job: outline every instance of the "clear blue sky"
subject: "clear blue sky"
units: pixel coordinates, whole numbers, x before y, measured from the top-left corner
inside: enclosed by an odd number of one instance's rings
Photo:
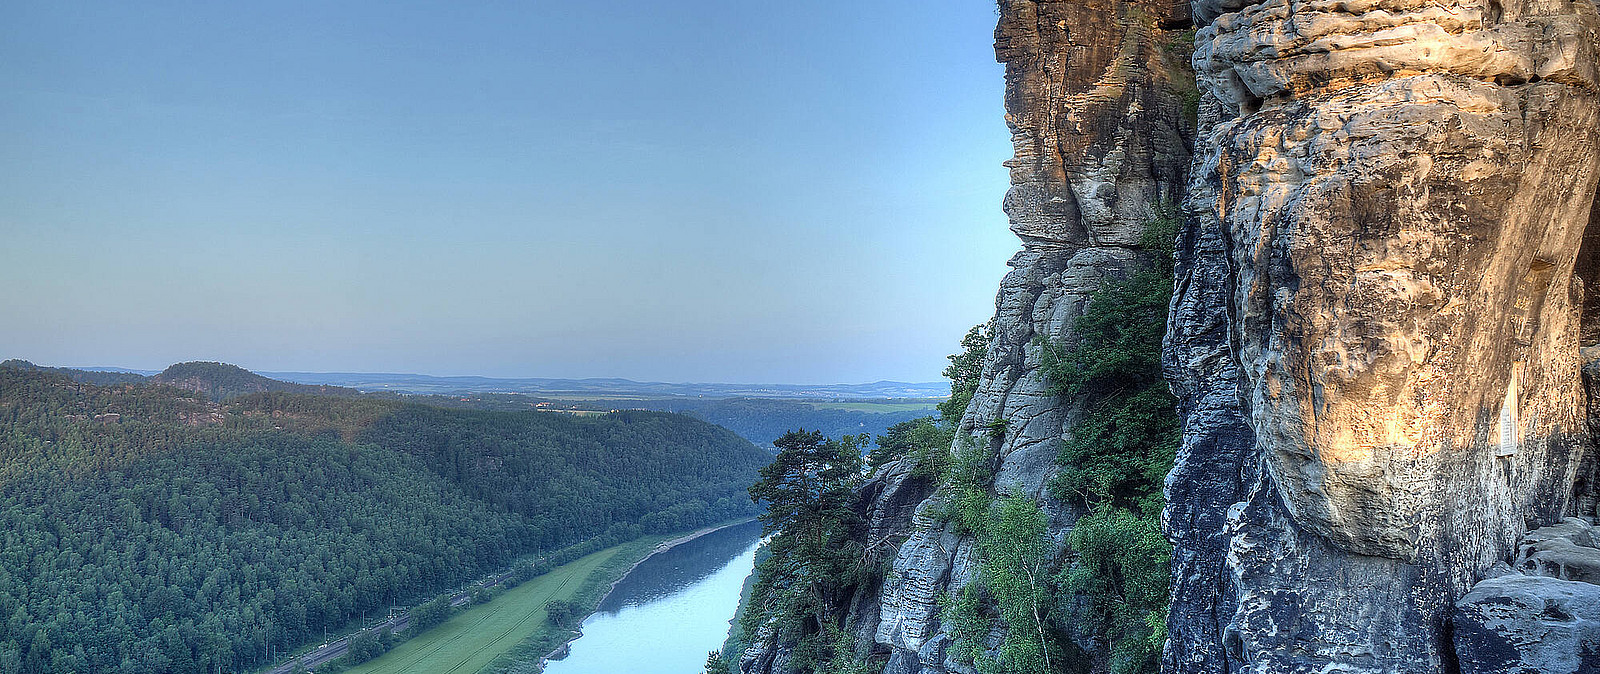
[[[992,58],[993,3],[983,0],[832,0],[793,2],[623,0],[611,2],[412,3],[408,2],[14,2],[0,11],[0,355],[55,365],[110,365],[155,369],[179,360],[223,360],[254,369],[806,383],[936,379],[965,329],[988,318],[1005,261],[1017,247],[1000,210],[1010,146],[1002,109],[1002,71]]]

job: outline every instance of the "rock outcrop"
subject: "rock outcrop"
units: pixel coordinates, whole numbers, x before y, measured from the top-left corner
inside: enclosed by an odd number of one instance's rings
[[[1583,283],[1574,273],[1593,203],[1600,155],[1600,99],[1596,92],[1597,13],[1591,2],[1196,1],[1194,14],[1208,23],[1197,34],[1194,63],[1203,96],[1168,349],[1169,367],[1186,419],[1185,444],[1169,483],[1168,528],[1178,550],[1167,669],[1173,672],[1444,672],[1455,665],[1448,620],[1456,602],[1498,562],[1510,560],[1525,529],[1557,521],[1575,510],[1574,488],[1587,442],[1578,353]]]
[[[871,566],[878,566],[893,558],[913,529],[917,510],[937,487],[928,476],[917,474],[910,462],[895,462],[886,466],[855,491],[853,509],[863,524],[859,537]],[[839,621],[841,627],[852,641],[854,658],[865,661],[881,650],[874,638],[880,624],[881,600],[881,584],[868,582],[856,586]],[[754,636],[752,642],[740,656],[738,666],[742,673],[777,674],[792,671],[791,664],[795,658],[794,645],[775,635],[769,628]]]
[[[1044,504],[1058,546],[1083,512],[1047,492],[1060,446],[1083,412],[1052,393],[1041,369],[1039,338],[1069,342],[1088,299],[1102,284],[1150,261],[1139,234],[1160,203],[1182,203],[1176,284],[1163,356],[1185,428],[1161,523],[1173,547],[1171,608],[1162,670],[1176,674],[1414,673],[1580,671],[1593,667],[1595,549],[1589,521],[1600,499],[1600,460],[1590,448],[1600,429],[1600,392],[1583,390],[1579,344],[1600,341],[1600,253],[1600,16],[1592,0],[1194,0],[1192,5],[1126,0],[1001,0],[995,50],[1006,67],[1006,108],[1016,147],[1005,209],[1023,246],[1000,290],[981,383],[958,433],[981,442],[997,472],[991,491],[1027,494]],[[939,602],[976,578],[975,542],[937,516],[950,495],[936,490],[912,510],[891,469],[875,479],[864,513],[894,500],[878,536],[901,543],[882,587],[860,596],[842,620],[861,655],[887,659],[886,674],[970,672],[948,652],[953,640]],[[745,653],[744,673],[775,673],[784,646],[765,642]],[[1104,645],[1087,633],[1074,636],[1096,672],[1106,669]],[[1189,63],[1185,30],[1198,22]]]
[[[1193,77],[1188,64],[1188,6],[1163,0],[1001,0],[995,37],[997,58],[1006,66],[1006,120],[1013,133],[1012,186],[1003,203],[1013,231],[1023,242],[999,291],[980,386],[962,421],[958,437],[980,439],[997,469],[993,491],[1031,495],[1045,504],[1058,545],[1080,512],[1049,497],[1046,484],[1056,468],[1061,438],[1070,428],[1077,412],[1052,393],[1041,369],[1039,338],[1070,341],[1076,318],[1106,277],[1124,277],[1151,258],[1140,244],[1141,234],[1160,204],[1176,204],[1182,199],[1192,137]],[[858,653],[889,657],[886,672],[904,674],[972,671],[946,655],[952,638],[941,619],[941,597],[957,592],[975,577],[974,541],[934,515],[947,503],[942,492],[925,499],[898,531],[884,531],[881,537],[902,540],[880,592],[840,621],[857,634]],[[747,650],[739,669],[747,674],[780,672],[783,644],[763,643]],[[895,473],[906,468],[890,465],[879,501],[898,498]],[[1003,434],[989,430],[998,419],[1006,423]]]
[[[1054,472],[1062,436],[1069,432],[1078,412],[1053,393],[1041,369],[1038,337],[1068,342],[1087,301],[1107,277],[1121,277],[1148,260],[1139,238],[1160,203],[1176,203],[1183,194],[1193,122],[1186,116],[1185,101],[1191,88],[1183,30],[1188,24],[1187,8],[1173,3],[1116,0],[1066,1],[1005,0],[1001,2],[995,53],[1006,66],[1006,119],[1013,133],[1012,186],[1003,203],[1012,229],[1024,243],[1000,289],[980,386],[961,423],[957,438],[983,437],[997,468],[994,491],[1034,496],[1044,503],[1059,543],[1080,512],[1049,497],[1045,484]],[[909,541],[901,547],[883,591],[881,620],[874,639],[892,650],[887,672],[901,674],[971,671],[946,654],[952,638],[940,619],[940,596],[958,591],[975,578],[973,541],[931,515],[944,504],[938,494],[919,509]],[[1005,423],[1003,434],[986,431],[999,419]]]
[[[1542,674],[1583,674],[1600,671],[1600,530],[1582,518],[1569,518],[1560,523],[1529,532],[1523,537],[1514,569],[1499,565],[1456,604],[1453,620],[1453,644],[1460,671],[1466,674],[1519,674],[1527,671]]]

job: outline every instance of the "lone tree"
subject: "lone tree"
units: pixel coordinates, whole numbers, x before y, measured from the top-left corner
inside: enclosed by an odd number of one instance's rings
[[[703,674],[729,674],[731,670],[728,662],[723,658],[721,653],[717,651],[710,651],[708,654]]]
[[[827,616],[837,614],[842,591],[851,586],[864,570],[860,568],[861,544],[850,535],[858,517],[852,508],[853,488],[862,480],[862,448],[867,436],[845,436],[838,440],[829,440],[821,432],[800,430],[787,433],[773,443],[780,450],[773,462],[761,470],[761,479],[749,489],[753,500],[768,504],[762,519],[772,555],[763,568],[760,582],[770,588],[787,587],[787,595],[798,600],[787,604],[779,614],[794,619],[810,616],[818,629],[827,623]]]

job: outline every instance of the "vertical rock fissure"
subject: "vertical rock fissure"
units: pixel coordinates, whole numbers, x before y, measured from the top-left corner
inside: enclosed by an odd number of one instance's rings
[[[1588,224],[1585,230],[1575,265],[1575,273],[1583,285],[1584,296],[1581,315],[1581,343],[1586,346],[1600,344],[1600,194],[1596,194],[1592,202]]]

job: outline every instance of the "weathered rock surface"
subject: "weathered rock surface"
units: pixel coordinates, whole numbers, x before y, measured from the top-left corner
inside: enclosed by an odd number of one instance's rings
[[[1044,502],[1059,542],[1081,514],[1046,493],[1059,443],[1080,413],[1047,390],[1035,339],[1071,339],[1075,319],[1100,283],[1146,262],[1139,235],[1157,203],[1182,201],[1185,215],[1164,361],[1184,419],[1183,443],[1166,486],[1165,531],[1174,544],[1172,602],[1163,670],[1171,673],[1261,674],[1587,671],[1593,664],[1595,533],[1587,521],[1600,502],[1600,458],[1588,449],[1600,431],[1600,364],[1590,363],[1585,395],[1578,345],[1600,340],[1600,75],[1600,14],[1591,0],[1197,0],[1192,5],[1124,0],[1001,0],[995,51],[1006,67],[1006,109],[1016,148],[1005,209],[1023,245],[1000,289],[981,386],[961,425],[998,467],[994,490],[1025,493]],[[865,508],[897,513],[872,524],[884,541],[902,540],[884,586],[863,592],[841,622],[857,638],[857,653],[884,657],[890,674],[967,672],[951,658],[939,600],[975,579],[973,542],[936,517],[945,497],[896,490],[891,466],[864,494]],[[1198,85],[1198,132],[1186,116],[1193,94],[1177,31],[1198,20],[1192,65]],[[770,642],[747,651],[743,672],[774,672],[788,654]],[[996,419],[1009,422],[1001,435],[985,432]]]
[[[1188,24],[1187,7],[1166,2],[1002,0],[996,36],[996,57],[1006,65],[1006,109],[1016,151],[1009,165],[1013,184],[1003,203],[1012,228],[1024,243],[1000,289],[980,387],[965,415],[958,436],[980,437],[998,466],[995,491],[1032,495],[1044,502],[1059,544],[1080,512],[1050,498],[1045,485],[1055,469],[1060,437],[1069,432],[1077,412],[1051,392],[1040,368],[1038,337],[1067,341],[1087,301],[1107,276],[1122,276],[1149,259],[1138,242],[1158,203],[1177,203],[1184,183],[1191,123],[1185,116],[1184,94],[1193,89],[1178,32]],[[938,494],[919,509],[911,537],[901,548],[883,589],[882,618],[875,639],[893,650],[888,673],[968,672],[946,654],[950,639],[940,621],[939,597],[959,591],[974,579],[973,542],[931,516],[944,503]],[[1009,422],[1003,437],[988,439],[985,429],[995,419]]]
[[[1006,65],[1006,120],[1013,133],[1012,186],[1003,204],[1022,246],[1001,286],[979,389],[958,432],[987,450],[996,468],[995,491],[1032,495],[1044,502],[1059,544],[1079,512],[1049,497],[1046,484],[1054,473],[1060,438],[1070,430],[1076,412],[1051,393],[1040,367],[1038,337],[1067,340],[1088,299],[1108,276],[1122,277],[1150,258],[1140,246],[1141,233],[1160,203],[1177,204],[1185,185],[1193,123],[1184,100],[1194,91],[1182,30],[1189,24],[1187,5],[1160,0],[1001,0],[995,37],[997,58]],[[864,644],[888,652],[887,673],[906,674],[971,671],[946,655],[951,640],[941,623],[940,597],[964,588],[975,577],[973,542],[933,516],[945,502],[937,493],[920,504],[902,529],[886,528],[885,534],[905,536],[874,606],[866,602],[843,621],[854,631],[874,625]],[[741,671],[767,673],[782,645],[769,644],[747,651]],[[1002,418],[1009,423],[1003,435],[991,438],[987,425]]]
[[[1456,604],[1454,640],[1460,671],[1464,674],[1585,674],[1600,671],[1600,585],[1539,576],[1508,574],[1480,582]]]
[[[1534,530],[1523,537],[1517,556],[1516,568],[1525,573],[1596,584],[1600,584],[1600,531],[1586,521],[1578,518],[1568,518],[1559,524]]]
[[[1462,674],[1521,674],[1527,672],[1558,674],[1585,674],[1600,671],[1600,575],[1600,530],[1582,518],[1567,518],[1558,524],[1529,531],[1522,539],[1514,569],[1500,566],[1457,602],[1453,618],[1455,654]]]
[[[1457,600],[1496,563],[1511,560],[1525,528],[1555,522],[1580,505],[1574,495],[1586,442],[1578,352],[1583,285],[1574,272],[1590,216],[1600,159],[1600,98],[1596,94],[1597,13],[1591,2],[1377,2],[1336,0],[1196,1],[1195,15],[1209,22],[1197,35],[1194,62],[1203,98],[1166,358],[1186,421],[1184,444],[1168,486],[1167,528],[1177,550],[1167,669],[1174,672],[1437,672],[1454,660],[1446,622]]]

